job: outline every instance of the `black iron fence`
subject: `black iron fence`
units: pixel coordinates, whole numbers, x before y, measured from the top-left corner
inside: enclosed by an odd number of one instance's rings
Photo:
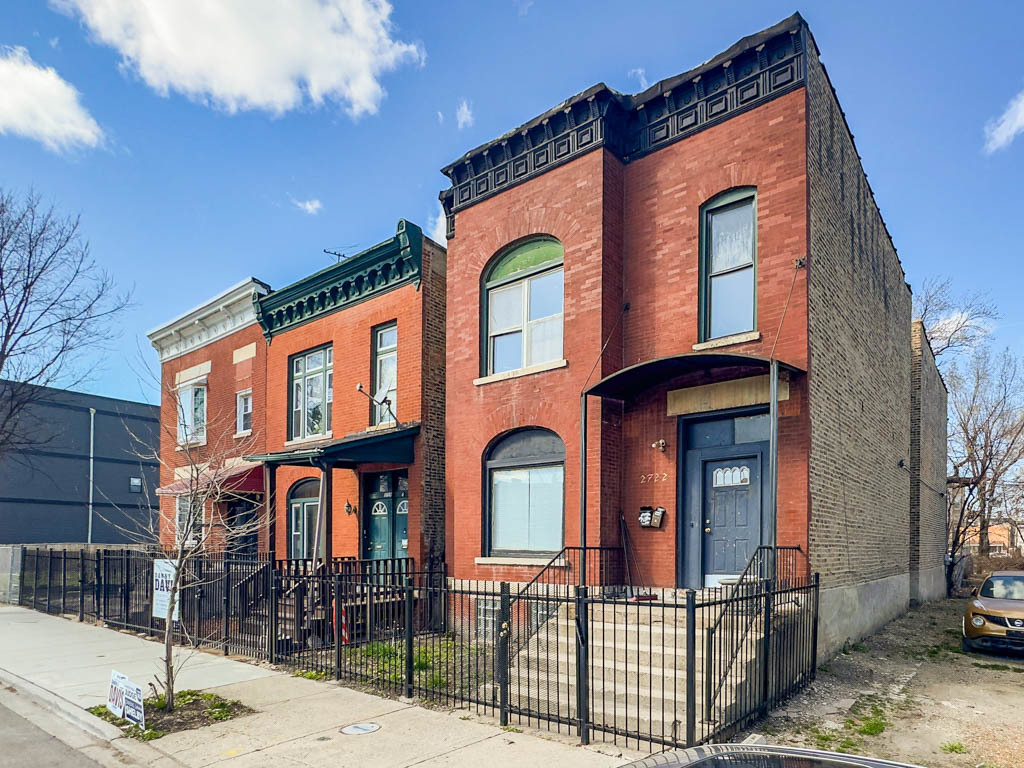
[[[785,550],[766,553],[734,584],[699,590],[653,589],[638,596],[621,583],[622,557],[612,550],[568,548],[529,584],[449,579],[442,564],[418,570],[412,559],[369,561],[341,559],[323,566],[287,565],[264,558],[240,559],[211,556],[190,559],[175,632],[177,641],[268,661],[309,677],[334,679],[387,694],[413,696],[451,706],[468,706],[497,716],[503,724],[528,724],[577,735],[581,741],[604,740],[642,748],[682,747],[723,740],[805,685],[814,675],[819,580],[806,573],[806,560]],[[67,552],[27,549],[23,561],[22,604],[51,613],[64,613],[154,635],[163,632],[163,620],[152,616],[153,554],[117,551]]]

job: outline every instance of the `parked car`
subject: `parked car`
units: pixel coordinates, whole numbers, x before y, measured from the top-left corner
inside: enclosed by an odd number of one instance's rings
[[[629,764],[621,768],[673,768],[680,767],[719,768],[922,768],[917,766],[861,756],[792,747],[736,744],[706,746],[658,754]]]
[[[995,571],[988,576],[979,588],[973,589],[962,619],[962,647],[963,651],[982,650],[1003,650],[1024,651],[1024,571]]]

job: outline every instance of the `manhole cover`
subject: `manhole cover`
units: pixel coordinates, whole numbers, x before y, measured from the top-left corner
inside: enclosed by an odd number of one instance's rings
[[[352,724],[340,729],[340,733],[347,735],[358,735],[372,733],[380,729],[381,726],[377,723],[371,722],[360,723]]]

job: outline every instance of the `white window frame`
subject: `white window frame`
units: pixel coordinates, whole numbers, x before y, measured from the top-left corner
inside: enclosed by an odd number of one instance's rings
[[[373,405],[373,426],[397,422],[397,391],[398,363],[397,359],[398,337],[397,323],[390,323],[375,330],[373,354],[374,400],[378,402]],[[395,380],[392,387],[385,393],[377,393],[382,378],[381,371],[383,363],[392,358],[395,360]],[[382,347],[380,343],[381,335],[394,330],[395,336],[395,341],[393,345]],[[390,401],[390,408],[379,402],[386,398]]]
[[[207,437],[206,433],[208,406],[208,393],[205,377],[178,386],[175,391],[175,404],[177,420],[177,441],[179,446],[194,445],[205,445]],[[202,401],[201,426],[195,427],[195,400],[197,392],[202,392]]]
[[[252,433],[253,404],[252,395],[252,388],[236,392],[236,437],[248,435]],[[244,416],[249,415],[249,426],[245,428],[244,421]],[[244,410],[244,406],[247,400],[248,406],[248,410]]]
[[[187,517],[190,512],[189,506],[194,500],[190,498],[186,493],[175,497],[175,542],[176,546],[180,546],[183,542],[185,531],[187,527]],[[198,531],[193,530],[192,535],[189,539],[184,541],[185,547],[194,547],[198,542]],[[203,521],[201,514],[196,521],[197,525],[201,527]],[[184,523],[182,518],[183,514],[186,516]],[[185,509],[182,509],[182,502],[184,502]]]
[[[289,396],[288,433],[290,441],[314,439],[332,436],[333,380],[333,344],[314,348],[293,356],[289,360]],[[324,412],[322,421],[323,431],[314,433],[308,432],[307,398],[308,382],[320,378],[323,383],[322,406]],[[324,365],[313,373],[308,373],[308,358],[320,352],[324,355]],[[302,414],[299,420],[300,430],[296,430],[296,413]],[[302,360],[302,373],[297,373],[297,362]]]
[[[564,352],[564,264],[559,264],[551,268],[516,279],[486,289],[487,295],[487,375],[495,375],[494,362],[494,342],[496,338],[518,332],[521,338],[520,368],[510,370],[521,370],[545,363],[560,360]],[[534,320],[529,320],[529,304],[532,285],[535,280],[552,275],[557,272],[563,272],[562,312]],[[521,294],[521,305],[520,320],[517,325],[495,331],[492,327],[490,315],[491,311],[492,297],[519,287]],[[530,357],[532,329],[542,323],[552,322],[556,317],[559,323],[561,344],[558,352],[548,359],[535,360]],[[512,371],[501,371],[507,373]]]

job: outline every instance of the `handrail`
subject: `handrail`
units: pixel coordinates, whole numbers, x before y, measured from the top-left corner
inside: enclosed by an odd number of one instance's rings
[[[552,568],[557,561],[564,558],[565,553],[568,551],[569,547],[563,547],[558,553],[554,555],[548,563],[542,567],[526,585],[515,594],[510,603],[513,604],[535,584],[545,572]]]
[[[705,709],[706,717],[710,717],[711,711],[714,703],[723,689],[759,614],[757,599],[763,597],[765,593],[758,590],[756,586],[761,586],[766,590],[770,590],[778,575],[778,556],[780,551],[789,552],[802,552],[800,545],[770,546],[762,545],[756,548],[741,575],[730,591],[713,625],[706,629],[706,643],[705,664],[707,664]],[[716,682],[712,683],[711,674],[713,670],[714,640],[730,607],[735,605],[737,594],[742,587],[755,564],[759,573],[763,574],[756,579],[754,593],[749,596],[754,603],[754,609],[749,611],[745,625],[735,638],[731,648],[725,649],[728,654],[728,659]],[[769,559],[766,564],[763,559],[767,552]],[[763,565],[767,565],[767,570],[762,570]]]

